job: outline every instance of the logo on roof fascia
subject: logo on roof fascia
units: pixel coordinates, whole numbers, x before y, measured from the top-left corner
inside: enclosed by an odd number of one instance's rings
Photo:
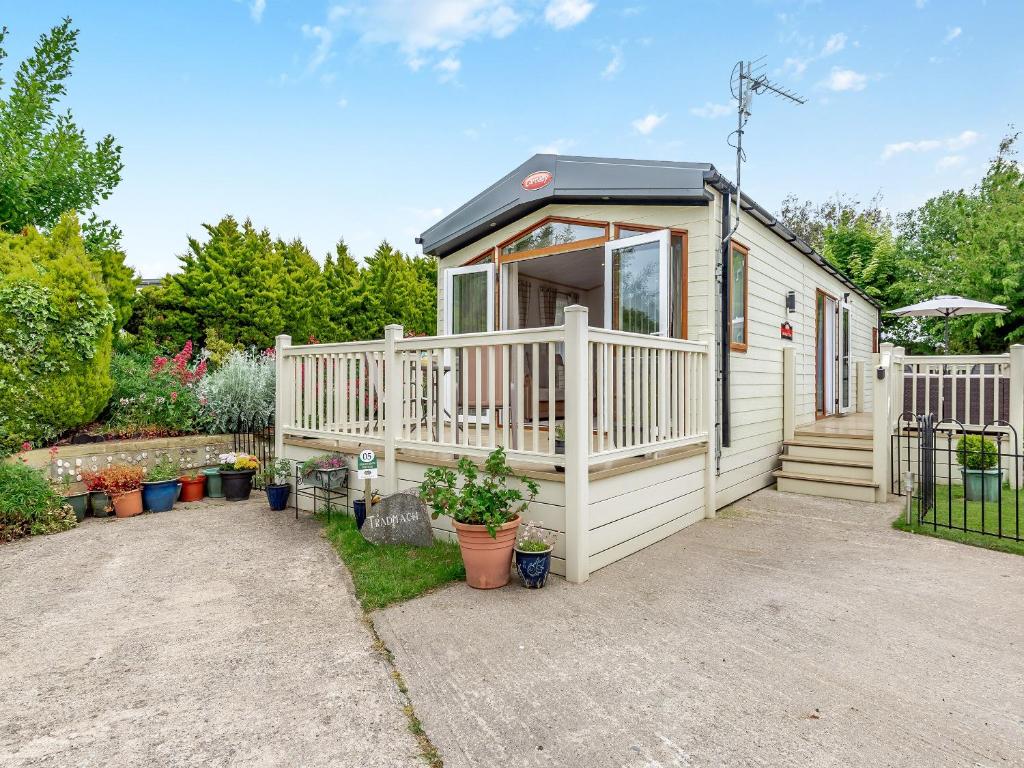
[[[551,183],[553,179],[553,174],[548,171],[537,171],[530,174],[522,180],[521,185],[526,191],[535,191],[543,188]]]

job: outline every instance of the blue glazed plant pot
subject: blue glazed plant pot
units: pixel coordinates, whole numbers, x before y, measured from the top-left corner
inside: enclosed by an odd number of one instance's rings
[[[155,512],[163,512],[172,509],[179,493],[180,483],[176,478],[172,480],[142,483],[142,492],[143,508],[148,511]]]
[[[366,501],[361,499],[353,501],[353,510],[357,525],[357,529],[361,529],[365,521],[366,515]]]
[[[290,493],[290,485],[286,484],[272,484],[265,488],[266,494],[270,508],[274,511],[281,511],[286,509]]]
[[[539,552],[526,552],[514,549],[516,567],[521,579],[523,586],[533,589],[538,589],[543,587],[550,569],[551,549]]]

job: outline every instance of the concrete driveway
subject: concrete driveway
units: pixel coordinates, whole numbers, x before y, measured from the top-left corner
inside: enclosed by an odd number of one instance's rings
[[[899,508],[824,500],[764,491],[738,503],[718,520],[702,522],[598,573],[584,586],[572,586],[559,579],[537,593],[517,587],[479,593],[460,584],[375,615],[378,631],[395,654],[425,728],[449,768],[476,766],[643,766],[1024,766],[1024,558],[897,532],[888,525]]]
[[[351,766],[422,767],[395,685],[375,650],[344,570],[314,521],[271,512],[256,496],[250,503],[180,506],[173,511],[126,520],[88,520],[75,531],[0,545],[0,766]]]

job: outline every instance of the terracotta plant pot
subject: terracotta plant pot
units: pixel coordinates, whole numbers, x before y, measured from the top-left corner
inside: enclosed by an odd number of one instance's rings
[[[509,582],[513,550],[521,518],[517,518],[499,527],[494,538],[490,536],[485,525],[466,525],[453,520],[453,525],[456,531],[466,571],[466,580],[469,586],[479,589],[491,589],[503,587]]]
[[[138,515],[142,513],[142,498],[141,489],[138,489],[113,497],[112,502],[116,516],[120,518]]]
[[[184,476],[180,478],[181,487],[180,502],[190,502],[199,501],[204,498],[204,493],[206,480],[205,476],[201,475],[196,479]]]

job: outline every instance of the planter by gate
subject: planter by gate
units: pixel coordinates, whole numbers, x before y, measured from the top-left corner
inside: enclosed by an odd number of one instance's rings
[[[960,464],[966,498],[971,501],[994,500],[998,496],[1002,473],[1001,469],[995,468],[998,461],[998,450],[995,442],[983,436],[975,435],[963,435],[957,445],[957,459]]]
[[[252,487],[252,480],[256,470],[221,470],[222,487],[226,500],[231,501],[240,501],[247,500],[250,495]]]
[[[219,467],[210,467],[203,470],[206,480],[206,493],[209,498],[223,498],[222,484]]]

